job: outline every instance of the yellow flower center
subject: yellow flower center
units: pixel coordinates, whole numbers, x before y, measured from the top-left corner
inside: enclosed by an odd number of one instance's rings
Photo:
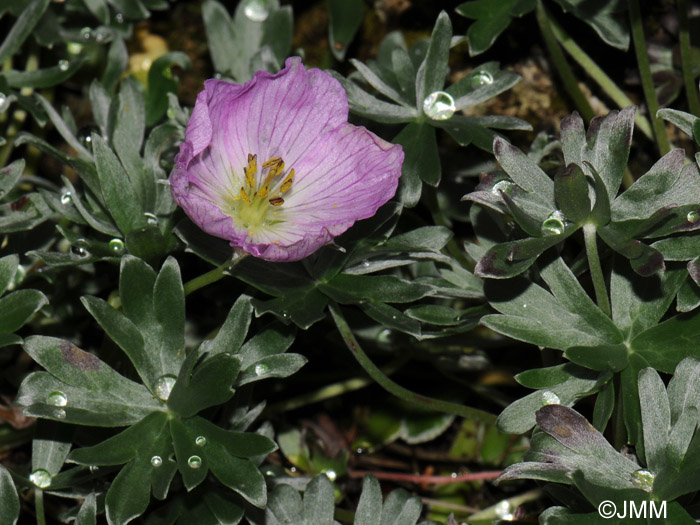
[[[235,218],[236,222],[248,230],[252,236],[256,227],[272,225],[280,221],[266,220],[268,212],[285,204],[282,195],[290,190],[294,180],[295,173],[293,168],[285,175],[285,165],[282,157],[273,157],[263,163],[258,178],[258,170],[257,155],[248,153],[248,165],[244,167],[244,185],[239,188],[238,192],[231,192],[228,214]]]

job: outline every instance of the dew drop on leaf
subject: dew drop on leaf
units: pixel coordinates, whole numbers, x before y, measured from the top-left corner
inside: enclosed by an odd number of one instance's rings
[[[326,476],[331,482],[335,481],[337,477],[337,473],[333,470],[325,470],[327,471],[323,472]]]
[[[700,214],[696,211],[689,211],[686,217],[687,222],[692,223],[698,221],[700,218]]]
[[[257,22],[263,22],[268,18],[269,12],[267,4],[267,0],[245,0],[243,8],[245,16],[251,20]]]
[[[492,75],[487,71],[480,71],[473,75],[471,80],[471,84],[473,88],[477,88],[481,86],[492,84],[494,79]]]
[[[196,447],[197,446],[202,447],[206,445],[207,441],[206,437],[202,436],[197,436],[195,440]]]
[[[70,204],[72,201],[72,195],[71,191],[65,190],[67,191],[62,192],[60,199],[61,204],[65,206]]]
[[[269,366],[263,363],[259,363],[255,365],[254,369],[255,373],[257,376],[261,376],[269,372]]]
[[[512,507],[508,500],[503,500],[496,504],[494,511],[497,516],[502,520],[511,521],[514,517],[512,511]]]
[[[116,255],[121,255],[124,251],[124,244],[122,240],[118,238],[115,238],[110,240],[108,245],[111,252]]]
[[[188,466],[193,469],[198,469],[200,468],[202,464],[202,460],[199,456],[195,455],[188,457]]]
[[[436,91],[427,96],[424,100],[423,105],[423,110],[426,116],[434,120],[448,120],[453,116],[456,110],[454,98],[450,94],[443,91]]]
[[[498,196],[502,192],[508,194],[511,192],[514,185],[515,184],[511,182],[506,180],[501,180],[496,183],[491,189],[491,193]]]
[[[68,60],[62,59],[63,60],[59,60],[58,65],[59,69],[62,71],[66,71],[68,70],[70,65]]]
[[[58,407],[64,407],[67,405],[68,401],[66,396],[63,392],[59,391],[52,391],[48,396],[47,400],[49,404]]]
[[[544,405],[561,404],[561,400],[557,394],[551,391],[547,390],[542,393],[542,404]]]
[[[162,464],[162,459],[160,456],[156,455],[155,455],[151,458],[150,462],[152,466],[156,468],[161,466]]]
[[[43,489],[48,487],[51,483],[51,476],[49,472],[44,469],[37,469],[30,474],[29,479],[36,487]]]
[[[158,226],[159,222],[157,217],[154,214],[147,212],[145,213],[144,214],[144,218],[145,216],[148,225],[153,226]]]
[[[92,37],[92,31],[89,27],[85,27],[81,29],[80,34],[83,40],[90,40]]]
[[[174,375],[166,374],[157,379],[154,386],[156,396],[163,401],[167,401],[167,400],[176,381],[176,377]]]
[[[651,492],[653,485],[655,477],[653,473],[648,470],[644,469],[640,469],[632,473],[631,478],[632,484],[641,489],[647,492]]]
[[[544,234],[552,234],[559,235],[563,233],[565,229],[564,222],[564,217],[562,213],[558,211],[554,211],[542,224],[542,230]]]

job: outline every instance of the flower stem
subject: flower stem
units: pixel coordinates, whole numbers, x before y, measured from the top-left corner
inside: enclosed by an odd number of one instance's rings
[[[36,488],[35,491],[35,511],[36,515],[37,525],[46,525],[46,520],[45,516],[43,494],[44,494],[43,490]]]
[[[617,85],[585,52],[547,12],[553,33],[562,46],[569,54],[581,67],[618,106],[620,108],[624,108],[635,104]],[[635,122],[639,130],[652,140],[654,139],[650,123],[645,116],[638,112],[635,116]]]
[[[538,24],[546,46],[551,57],[554,65],[562,81],[567,92],[584,119],[588,122],[596,115],[583,92],[580,88],[577,80],[558,43],[553,30],[553,19],[543,4],[541,0],[537,2],[536,11]]]
[[[184,294],[186,296],[203,287],[216,282],[221,279],[241,262],[247,255],[247,254],[236,251],[233,254],[228,260],[218,267],[187,282],[184,286]]]
[[[653,83],[647,51],[645,45],[644,33],[639,4],[639,0],[628,0],[633,42],[638,63],[638,68],[650,118],[652,122],[655,138],[661,155],[668,153],[671,149],[668,137],[662,120],[655,116],[659,108]]]
[[[698,100],[698,92],[693,73],[689,27],[687,0],[678,0],[679,24],[680,26],[679,33],[681,60],[684,84],[689,111],[694,115],[700,117],[700,104]]]
[[[346,345],[358,362],[373,380],[390,393],[414,405],[430,410],[452,414],[489,423],[495,422],[495,416],[487,412],[477,409],[450,402],[432,398],[410,391],[394,382],[377,367],[364,352],[353,334],[339,307],[332,302],[329,307],[332,316],[338,330]]]
[[[587,223],[583,227],[585,246],[597,302],[600,309],[609,317],[611,316],[611,309],[607,293],[607,289],[598,253],[596,233],[596,228],[594,224]]]

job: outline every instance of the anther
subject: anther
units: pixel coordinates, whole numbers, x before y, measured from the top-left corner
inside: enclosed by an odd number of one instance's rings
[[[271,204],[274,206],[280,206],[284,203],[284,199],[280,197],[274,197],[270,199],[269,200],[270,204]]]
[[[280,192],[284,193],[288,191],[291,187],[293,182],[295,173],[294,169],[292,169],[281,185],[280,190]]]

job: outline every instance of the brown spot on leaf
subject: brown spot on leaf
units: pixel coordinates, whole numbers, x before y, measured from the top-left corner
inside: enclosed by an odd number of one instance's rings
[[[84,371],[95,371],[100,369],[100,360],[91,354],[80,349],[74,345],[67,341],[62,341],[60,345],[62,355],[65,361],[77,368]]]
[[[558,423],[553,427],[552,432],[559,436],[563,438],[567,438],[572,436],[573,432],[570,426],[560,423]]]

